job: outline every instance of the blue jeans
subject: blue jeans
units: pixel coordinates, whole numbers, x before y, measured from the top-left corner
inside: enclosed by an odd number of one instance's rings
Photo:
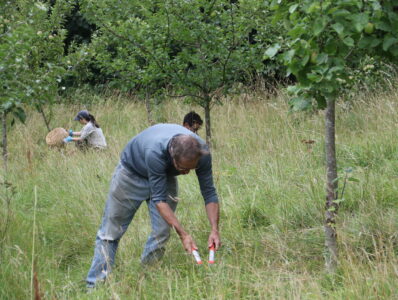
[[[101,225],[97,233],[96,242],[92,264],[87,276],[86,280],[88,287],[94,287],[97,282],[105,280],[113,265],[119,241],[126,231],[136,212],[144,200],[147,203],[151,222],[152,231],[147,241],[143,252],[141,258],[142,263],[149,264],[159,259],[163,256],[165,250],[164,246],[170,236],[170,227],[159,213],[155,205],[150,199],[150,191],[148,179],[142,177],[127,170],[119,163],[113,175]],[[178,192],[177,178],[173,176],[167,177],[167,191],[168,197],[167,202],[173,211],[175,211],[177,204],[174,200]]]

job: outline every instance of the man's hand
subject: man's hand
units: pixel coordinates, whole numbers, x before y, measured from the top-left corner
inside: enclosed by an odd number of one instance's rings
[[[218,233],[219,213],[219,207],[218,203],[208,203],[206,206],[206,210],[211,227],[211,232],[208,239],[208,247],[215,246],[215,250],[218,250],[221,245],[219,231]]]
[[[192,253],[192,250],[197,249],[198,249],[195,242],[194,242],[193,238],[189,235],[185,235],[185,236],[181,238],[181,240],[183,244],[184,249],[189,253]]]
[[[176,230],[177,233],[180,237],[183,244],[184,249],[189,253],[191,253],[193,249],[197,249],[197,247],[191,236],[186,232],[180,224],[171,208],[170,207],[166,202],[160,202],[156,204],[156,206],[160,214],[169,225]]]
[[[221,245],[220,236],[218,231],[216,230],[212,230],[209,236],[208,241],[208,247],[215,246],[215,250],[218,250]]]

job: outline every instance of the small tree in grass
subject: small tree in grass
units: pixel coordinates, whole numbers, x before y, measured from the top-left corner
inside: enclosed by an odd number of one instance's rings
[[[232,1],[210,1],[205,0],[190,2],[170,2],[166,12],[172,16],[169,28],[170,41],[175,48],[175,53],[170,62],[170,71],[176,91],[183,95],[188,96],[195,103],[203,107],[205,114],[206,140],[209,145],[211,144],[211,109],[213,105],[220,102],[220,97],[228,93],[231,86],[238,80],[243,80],[245,75],[251,71],[247,70],[252,67],[251,62],[254,53],[250,51],[250,47],[248,39],[252,27],[243,7]]]
[[[285,45],[275,44],[265,52],[266,58],[272,58],[280,51],[279,57],[288,68],[288,72],[294,74],[298,83],[288,89],[292,96],[290,103],[293,112],[315,108],[325,109],[325,132],[327,184],[326,192],[325,231],[325,245],[327,249],[326,266],[328,271],[333,272],[337,266],[338,258],[338,250],[336,226],[336,217],[341,199],[338,194],[338,182],[335,143],[335,104],[344,86],[351,83],[347,70],[359,66],[362,55],[384,56],[396,62],[398,55],[398,0],[386,1],[352,1],[345,0],[323,1],[313,1],[309,0],[293,1],[273,0],[270,5],[275,11],[275,21],[284,21],[287,31],[288,43]]]
[[[2,8],[2,12],[0,16],[0,79],[1,83],[0,88],[0,92],[2,128],[2,137],[3,159],[5,170],[7,170],[7,159],[8,155],[7,144],[7,116],[11,114],[18,119],[23,122],[25,121],[25,113],[22,105],[28,91],[25,84],[28,70],[27,60],[29,56],[30,47],[25,41],[29,40],[36,33],[27,23],[20,20],[15,16],[16,10],[8,1]]]
[[[64,72],[62,65],[64,31],[61,28],[63,17],[70,7],[67,1],[59,1],[52,7],[48,6],[42,2],[31,2],[22,1],[6,2],[2,7],[2,13],[0,17],[0,102],[0,108],[2,116],[2,144],[4,165],[7,170],[7,116],[12,115],[11,123],[16,119],[24,122],[26,117],[24,107],[32,104],[42,115],[49,131],[49,121],[43,110],[44,105],[52,102],[57,95],[58,85]]]

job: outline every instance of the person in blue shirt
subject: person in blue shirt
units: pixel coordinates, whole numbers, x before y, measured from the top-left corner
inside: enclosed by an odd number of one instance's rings
[[[210,225],[210,231],[208,239],[208,246],[214,246],[217,250],[221,244],[218,228],[219,220],[219,210],[218,197],[213,183],[211,155],[205,142],[197,135],[182,126],[174,124],[159,124],[148,128],[137,135],[129,142],[122,152],[120,161],[113,175],[101,225],[97,233],[93,261],[86,280],[88,287],[94,287],[98,281],[105,280],[113,265],[119,241],[127,229],[140,205],[145,201],[148,205],[152,231],[148,239],[141,257],[141,263],[149,264],[161,258],[165,250],[165,245],[170,235],[170,228],[174,228],[179,236],[185,250],[189,253],[198,248],[195,241],[179,222],[174,213],[178,200],[178,188],[176,176],[188,174],[191,170],[195,170],[199,183]]]

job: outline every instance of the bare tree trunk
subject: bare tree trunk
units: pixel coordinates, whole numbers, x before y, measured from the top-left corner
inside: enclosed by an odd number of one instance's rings
[[[206,142],[210,149],[211,145],[211,128],[210,109],[210,97],[206,97],[206,104],[204,108],[205,110],[205,120],[206,138]]]
[[[145,104],[147,112],[147,116],[148,122],[151,126],[155,124],[154,120],[153,119],[151,107],[150,101],[150,97],[148,96],[146,96],[145,99]]]
[[[337,175],[337,168],[335,142],[335,99],[327,100],[327,105],[325,117],[325,136],[327,176],[326,200],[325,223],[324,227],[325,235],[325,244],[327,252],[325,259],[325,265],[328,272],[333,273],[337,267],[338,259],[338,251],[336,226],[336,218],[338,211],[338,205],[334,200],[338,199],[338,194],[337,190],[338,186]]]
[[[41,104],[38,104],[37,107],[38,110],[42,116],[43,119],[47,128],[48,132],[52,131],[51,130],[50,125],[50,119],[47,119],[47,118]]]
[[[4,172],[2,185],[4,185],[4,199],[6,203],[6,211],[7,211],[6,215],[5,220],[2,220],[0,236],[0,254],[4,244],[3,242],[6,237],[9,226],[11,214],[10,204],[11,202],[11,196],[9,190],[13,186],[7,181],[8,169],[8,160],[7,137],[7,112],[3,111],[2,116],[2,140],[3,156]]]
[[[7,139],[7,123],[6,121],[7,117],[7,113],[5,112],[3,112],[2,117],[2,139],[3,157],[3,161],[5,174],[7,174],[8,168],[8,158]]]

